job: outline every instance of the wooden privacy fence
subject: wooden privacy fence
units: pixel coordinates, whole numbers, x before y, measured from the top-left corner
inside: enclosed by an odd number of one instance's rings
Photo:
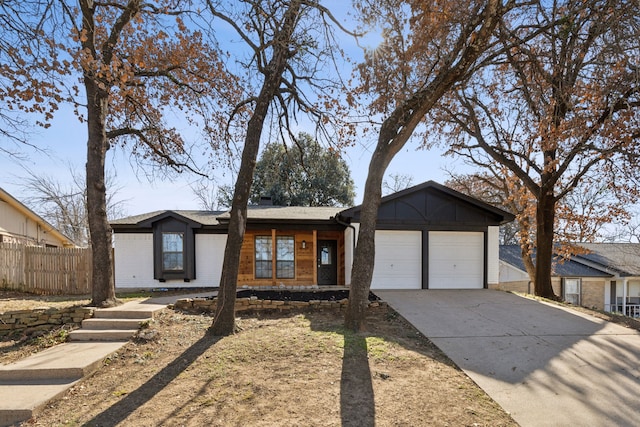
[[[0,243],[0,289],[50,295],[62,294],[73,295],[91,294],[90,281],[92,270],[91,250],[86,248],[48,248],[5,243]]]

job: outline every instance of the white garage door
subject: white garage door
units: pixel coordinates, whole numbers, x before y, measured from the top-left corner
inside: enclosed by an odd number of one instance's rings
[[[480,232],[429,232],[429,270],[428,285],[429,289],[475,289],[484,287],[484,233]]]
[[[422,231],[396,231],[380,230],[376,231],[375,240],[376,250],[375,261],[371,289],[421,289],[422,277]]]

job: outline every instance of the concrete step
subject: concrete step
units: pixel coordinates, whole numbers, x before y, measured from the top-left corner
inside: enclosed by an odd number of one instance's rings
[[[4,396],[0,401],[0,426],[11,426],[28,419],[32,418],[35,413],[43,408],[48,402],[57,398],[64,393],[79,380],[70,380],[35,381],[34,382],[22,381],[19,383],[0,383],[0,396]]]
[[[58,397],[74,384],[101,367],[106,357],[115,352],[123,346],[136,334],[143,322],[152,320],[154,314],[164,309],[166,305],[152,304],[145,304],[138,301],[134,301],[110,309],[98,309],[94,311],[94,318],[83,321],[83,328],[69,332],[69,342],[55,346],[11,364],[0,366],[0,427],[12,425],[31,418],[50,401]]]
[[[89,374],[100,367],[105,357],[122,347],[123,342],[77,342],[73,343],[69,342],[55,346],[32,355],[26,358],[10,364],[0,366],[0,384],[7,382],[40,380],[47,381],[58,379],[77,379]]]
[[[93,330],[80,329],[69,332],[69,341],[75,341],[128,341],[137,333],[138,329],[113,329]]]
[[[152,318],[138,319],[103,318],[90,318],[82,321],[82,328],[88,330],[123,329],[125,330],[138,329],[146,322],[150,322]]]
[[[117,307],[115,308],[103,309],[99,309],[94,311],[94,318],[107,319],[145,319],[152,318],[157,310],[135,310],[121,309]]]

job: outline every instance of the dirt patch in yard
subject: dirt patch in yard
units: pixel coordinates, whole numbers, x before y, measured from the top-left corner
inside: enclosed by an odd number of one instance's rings
[[[0,313],[11,311],[26,310],[30,310],[38,308],[63,308],[75,306],[87,306],[90,302],[90,296],[46,296],[29,294],[13,291],[0,290]]]
[[[212,320],[208,315],[190,315],[165,309],[149,327],[157,333],[154,339],[133,341],[106,360],[99,371],[71,389],[25,425],[156,426],[423,426],[516,426],[515,422],[429,341],[392,311],[374,313],[368,318],[369,333],[356,334],[343,330],[343,317],[332,312],[315,312],[306,314],[244,317],[238,320],[240,332],[230,337],[218,338],[206,334]]]

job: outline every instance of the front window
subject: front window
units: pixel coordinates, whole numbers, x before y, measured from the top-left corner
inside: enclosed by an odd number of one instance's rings
[[[295,240],[293,236],[278,236],[276,241],[277,243],[277,261],[276,278],[295,278]]]
[[[292,236],[276,236],[275,258],[276,278],[295,278],[295,238]],[[271,236],[256,236],[255,241],[255,278],[273,278],[273,268],[274,256]]]
[[[580,296],[581,294],[581,280],[578,278],[564,278],[564,300],[574,305],[581,305],[581,300]]]
[[[184,233],[180,232],[162,232],[162,265],[164,271],[184,271]]]
[[[272,240],[270,236],[257,236],[255,239],[255,274],[256,278],[272,278]]]

